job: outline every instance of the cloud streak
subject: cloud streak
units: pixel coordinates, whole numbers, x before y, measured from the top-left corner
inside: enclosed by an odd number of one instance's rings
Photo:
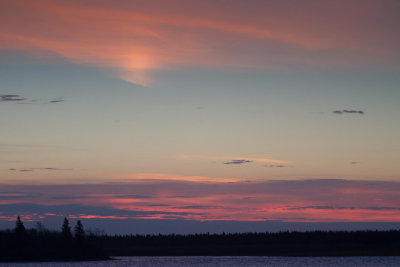
[[[54,99],[49,101],[51,103],[55,103],[64,102],[64,98],[62,97],[58,97]]]
[[[228,178],[222,178],[224,177],[215,178],[203,176],[185,176],[172,174],[156,173],[136,173],[132,174],[121,174],[114,176],[119,179],[124,178],[130,181],[132,180],[141,181],[170,181],[193,182],[200,182],[213,183],[236,182],[240,179]]]
[[[252,163],[254,161],[250,160],[245,160],[242,159],[238,160],[233,160],[228,162],[224,162],[224,164],[229,165],[236,165],[248,163]]]
[[[28,220],[40,220],[47,216],[56,216],[73,218],[77,219],[82,218],[97,218],[120,219],[143,219],[155,214],[160,214],[160,212],[150,211],[133,211],[104,207],[89,206],[76,204],[62,205],[43,205],[23,203],[13,204],[0,205],[2,209],[2,215],[10,218],[11,219],[18,215],[28,218]],[[166,212],[162,215],[171,215],[180,216],[187,214],[184,212]]]
[[[0,95],[0,102],[17,102],[27,100],[19,95],[6,94],[4,95]]]
[[[24,168],[20,169],[10,168],[7,170],[11,171],[28,172],[39,170],[46,171],[69,171],[74,169],[68,168],[57,168],[47,167],[45,168]]]
[[[363,115],[366,113],[362,110],[350,110],[346,109],[348,110],[336,110],[332,111],[332,113],[340,115],[348,113],[346,114],[358,114]]]
[[[223,161],[228,161],[228,164],[238,164],[254,162],[267,163],[290,163],[288,162],[290,161],[267,158],[257,157],[247,157],[225,156],[210,156],[196,155],[184,154],[180,154],[175,156],[176,158],[188,160],[202,160]]]
[[[15,104],[49,104],[63,102],[64,100],[64,98],[63,97],[59,97],[52,99],[48,100],[36,99],[29,99],[16,94],[2,94],[4,95],[0,95],[0,102],[15,102]]]
[[[274,164],[276,165],[272,164],[266,164],[268,165],[264,165],[264,167],[277,168],[282,168],[287,167],[287,165],[283,165],[277,164],[278,165]]]

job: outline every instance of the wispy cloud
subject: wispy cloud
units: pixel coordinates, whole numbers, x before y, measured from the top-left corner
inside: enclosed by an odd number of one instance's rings
[[[24,98],[19,95],[6,94],[4,95],[0,95],[0,102],[17,102],[26,100],[26,98]]]
[[[20,95],[12,94],[2,94],[4,95],[0,95],[0,102],[15,102],[15,104],[49,104],[63,102],[65,98],[61,97],[57,97],[52,99],[44,100],[46,99],[29,99]]]
[[[47,167],[45,168],[20,168],[22,169],[10,168],[7,170],[12,171],[29,172],[38,170],[49,171],[69,171],[74,169],[68,168],[57,168]]]
[[[124,178],[130,180],[134,180],[151,181],[153,180],[166,181],[199,182],[224,183],[227,182],[234,182],[239,181],[239,179],[229,178],[217,177],[217,178],[202,176],[187,176],[171,174],[157,173],[135,173],[133,174],[122,174],[116,175],[116,178]]]
[[[340,115],[343,114],[347,113],[350,114],[358,114],[363,115],[366,113],[362,110],[335,110],[333,111],[332,112],[332,113]]]
[[[203,160],[224,161],[228,161],[228,164],[238,164],[254,162],[269,163],[289,163],[289,161],[260,157],[249,157],[227,156],[209,156],[197,155],[183,154],[175,155],[175,157],[182,159],[191,160]]]
[[[287,167],[287,165],[277,164],[266,164],[268,165],[264,165],[264,167],[271,167],[274,168],[272,167],[281,168]]]
[[[54,99],[49,101],[51,103],[57,103],[65,101],[64,100],[64,98],[62,97],[58,97]]]
[[[233,160],[228,162],[224,162],[224,164],[230,165],[231,164],[237,165],[246,163],[250,163],[254,161],[250,160],[245,160],[241,159],[239,160]]]
[[[73,218],[77,219],[82,218],[90,218],[94,219],[97,218],[120,219],[131,219],[135,218],[138,219],[143,218],[143,219],[156,215],[167,215],[184,216],[188,214],[186,212],[172,211],[163,212],[155,211],[135,211],[125,210],[109,207],[102,207],[90,206],[75,204],[53,205],[46,205],[22,203],[16,204],[6,204],[0,205],[2,212],[2,216],[10,217],[12,218],[19,215],[26,220],[41,220],[46,216],[56,216]]]
[[[110,68],[121,78],[127,81],[143,85],[149,84],[152,80],[151,73],[156,70],[184,68],[192,66],[217,69],[234,68],[282,69],[294,65],[314,67],[329,66],[358,66],[373,65],[377,62],[392,64],[392,59],[399,56],[400,39],[395,26],[399,24],[399,17],[392,14],[396,6],[396,1],[369,1],[361,6],[356,2],[336,1],[319,3],[311,1],[306,4],[299,2],[292,3],[290,8],[282,1],[258,1],[250,5],[245,1],[237,1],[226,9],[226,3],[218,1],[140,1],[140,5],[134,1],[92,2],[72,1],[3,1],[0,16],[0,32],[1,48],[22,50],[34,53],[39,50],[57,54],[74,63]],[[321,10],[330,10],[330,16],[321,16]],[[20,23],[29,17],[29,27]],[[352,38],[356,32],[358,38]],[[341,27],[341,31],[334,30]]]

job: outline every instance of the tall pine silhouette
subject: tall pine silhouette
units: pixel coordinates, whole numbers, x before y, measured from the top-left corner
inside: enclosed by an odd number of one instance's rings
[[[78,244],[82,244],[85,236],[85,232],[82,224],[80,220],[78,220],[74,230],[75,230],[75,240],[76,240]]]
[[[16,226],[14,230],[17,237],[18,238],[22,238],[26,236],[26,230],[23,223],[20,218],[20,216],[17,217]]]
[[[64,218],[64,221],[62,227],[62,238],[67,241],[70,241],[72,239],[71,228],[69,225],[69,222],[67,218]]]

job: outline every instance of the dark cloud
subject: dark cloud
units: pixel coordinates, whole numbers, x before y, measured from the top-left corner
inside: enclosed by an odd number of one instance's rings
[[[65,98],[61,97],[57,97],[49,100],[37,99],[30,99],[23,97],[19,95],[13,94],[2,94],[4,95],[0,95],[0,102],[16,102],[16,104],[47,104],[63,102]]]
[[[350,163],[352,164],[360,164],[360,162],[353,161],[353,162]]]
[[[241,164],[254,162],[250,160],[233,160],[231,161],[223,163],[226,164]]]
[[[27,100],[19,95],[6,94],[4,95],[0,95],[0,102],[14,102]]]
[[[65,100],[61,97],[57,97],[59,98],[56,98],[52,100],[48,101],[51,103],[57,103],[62,102]]]
[[[332,111],[332,113],[341,115],[342,114],[346,113],[353,114],[357,114],[364,115],[365,113],[364,111],[360,110],[336,110]]]
[[[280,165],[268,164],[270,165],[266,164],[268,165],[264,165],[264,167],[275,167],[279,168],[288,167],[285,165]]]

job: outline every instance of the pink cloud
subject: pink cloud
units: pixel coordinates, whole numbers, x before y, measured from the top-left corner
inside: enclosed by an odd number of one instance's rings
[[[67,214],[81,217],[116,216],[115,219],[122,218],[177,218],[192,219],[201,221],[212,220],[228,220],[251,221],[277,220],[295,222],[343,222],[366,221],[400,221],[400,182],[328,180],[301,180],[291,181],[287,180],[267,181],[222,181],[214,182],[207,180],[169,179],[152,179],[132,179],[117,183],[66,185],[44,185],[40,186],[4,185],[0,197],[3,207],[14,203],[31,203],[43,205],[67,205],[71,204],[97,208],[90,213],[80,212],[75,212]],[[24,211],[27,218],[41,218],[51,211],[41,213],[37,211],[35,216]],[[7,209],[2,208],[0,215],[5,219],[13,215],[3,212]],[[357,194],[349,194],[356,190]]]
[[[57,1],[15,1],[3,0],[0,15],[0,49],[21,49],[41,57],[44,51],[55,53],[74,63],[110,68],[119,77],[130,82],[146,85],[152,81],[151,73],[156,70],[182,69],[188,66],[206,68],[229,69],[254,68],[258,69],[283,68],[290,66],[314,67],[327,66],[355,66],[384,64],[390,67],[397,66],[395,58],[399,58],[400,39],[396,27],[400,22],[398,17],[396,1],[307,1],[286,3],[286,1],[272,2],[260,2],[234,1],[228,5],[212,1],[119,1],[107,2]]]

